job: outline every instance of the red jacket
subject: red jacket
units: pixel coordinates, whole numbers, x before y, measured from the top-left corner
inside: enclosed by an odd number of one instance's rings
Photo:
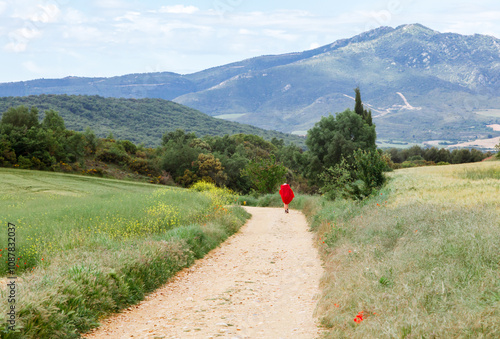
[[[281,196],[282,200],[284,204],[288,204],[293,200],[294,196],[294,194],[292,190],[288,184],[282,184],[279,193]]]

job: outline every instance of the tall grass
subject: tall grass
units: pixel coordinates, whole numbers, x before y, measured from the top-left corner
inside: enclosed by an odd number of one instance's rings
[[[463,178],[474,180],[493,179],[500,179],[500,166],[487,166],[469,165],[462,170],[458,172],[459,176]]]
[[[321,282],[322,293],[316,312],[327,331],[324,338],[499,338],[500,332],[500,182],[495,175],[500,168],[500,161],[486,163],[417,168],[398,170],[390,174],[390,182],[377,194],[361,202],[338,200],[332,202],[322,198],[300,196],[295,208],[301,208],[308,218],[312,230],[317,231],[317,242],[325,263],[325,274]],[[281,206],[279,194],[258,199],[239,197],[254,205]]]
[[[452,166],[399,170],[394,173],[390,182],[380,194],[362,203],[344,202],[329,203],[316,211],[319,242],[325,256],[327,272],[322,282],[323,292],[318,311],[324,326],[331,328],[327,338],[362,338],[391,337],[397,338],[432,337],[500,337],[500,210],[499,205],[500,181],[495,179],[474,180],[463,178],[462,171],[471,171],[470,165]],[[499,163],[483,163],[473,171],[487,172],[498,169]],[[364,321],[354,322],[356,315],[363,310]]]
[[[230,192],[218,189],[202,188],[202,192],[176,189],[104,179],[73,176],[51,173],[0,169],[0,210],[6,211],[0,218],[0,224],[14,223],[17,227],[17,253],[20,277],[19,298],[17,306],[20,334],[3,333],[2,337],[64,338],[79,337],[79,333],[94,327],[102,316],[118,310],[142,299],[144,295],[162,284],[178,270],[189,265],[238,230],[248,216],[241,208],[227,208],[233,197]],[[5,290],[1,290],[0,308],[7,309]],[[0,234],[0,244],[7,244],[6,234]],[[1,312],[0,323],[4,322],[6,313]]]

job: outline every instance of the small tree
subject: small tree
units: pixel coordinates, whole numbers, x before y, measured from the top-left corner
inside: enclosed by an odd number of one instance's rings
[[[269,158],[251,161],[242,171],[242,174],[248,176],[256,190],[261,193],[271,193],[275,191],[280,183],[285,180],[285,175],[287,172],[287,168],[280,163],[277,163],[275,158],[273,155]]]
[[[348,197],[360,200],[372,194],[374,190],[382,186],[386,180],[384,173],[388,169],[386,160],[378,151],[357,149],[353,154],[351,159],[342,158],[341,162],[332,167],[328,168],[321,176],[325,184],[320,190],[326,197],[332,200],[339,197]]]
[[[378,151],[373,151],[357,150],[354,154],[355,173],[356,179],[360,180],[363,184],[359,186],[361,195],[367,196],[371,194],[373,190],[383,185],[386,180],[384,173],[387,169],[387,164],[386,162]]]
[[[372,114],[371,110],[368,111],[364,109],[364,107],[362,103],[360,91],[359,87],[355,88],[357,89],[354,89],[356,95],[355,98],[355,113],[356,113],[361,116],[366,123],[370,126],[372,126],[373,125],[372,120]]]
[[[47,110],[49,111],[45,111],[45,116],[42,122],[41,126],[45,129],[49,129],[55,132],[60,133],[64,131],[65,130],[65,126],[63,118],[61,117],[57,111],[51,110]]]
[[[372,150],[376,150],[376,135],[375,126],[369,126],[360,116],[349,109],[334,116],[323,117],[313,128],[308,131],[308,136],[306,143],[312,156],[309,162],[308,169],[308,175],[310,180],[315,184],[323,185],[320,175],[326,169],[332,167],[341,162],[342,157],[351,162],[351,156],[356,149]]]

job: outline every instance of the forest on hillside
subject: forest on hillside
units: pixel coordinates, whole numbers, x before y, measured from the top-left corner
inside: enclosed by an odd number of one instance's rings
[[[158,147],[165,132],[172,132],[180,128],[190,133],[195,133],[200,136],[234,134],[240,133],[258,135],[267,140],[274,138],[283,139],[286,144],[294,143],[300,146],[304,146],[305,138],[280,132],[262,129],[252,126],[214,118],[194,109],[164,99],[140,99],[106,98],[98,96],[72,95],[35,95],[23,97],[0,97],[0,115],[9,109],[20,106],[35,107],[39,110],[40,118],[44,117],[45,111],[50,110],[57,111],[64,120],[66,128],[82,132],[88,127],[99,137],[106,137],[111,131],[117,139],[129,140],[136,144],[143,144],[147,147]]]

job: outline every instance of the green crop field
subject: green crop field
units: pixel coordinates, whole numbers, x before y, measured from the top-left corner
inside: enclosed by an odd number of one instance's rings
[[[101,317],[142,299],[144,295],[162,284],[177,271],[205,254],[237,230],[248,216],[241,208],[226,207],[234,198],[230,192],[210,186],[201,187],[201,191],[169,188],[154,185],[46,172],[0,169],[0,222],[2,231],[0,235],[3,283],[7,282],[7,224],[15,224],[16,272],[22,282],[22,289],[16,306],[19,318],[17,324],[26,337],[78,337],[78,333],[95,326]],[[7,309],[6,290],[1,288],[1,309]],[[1,312],[0,322],[4,324],[6,313]]]

